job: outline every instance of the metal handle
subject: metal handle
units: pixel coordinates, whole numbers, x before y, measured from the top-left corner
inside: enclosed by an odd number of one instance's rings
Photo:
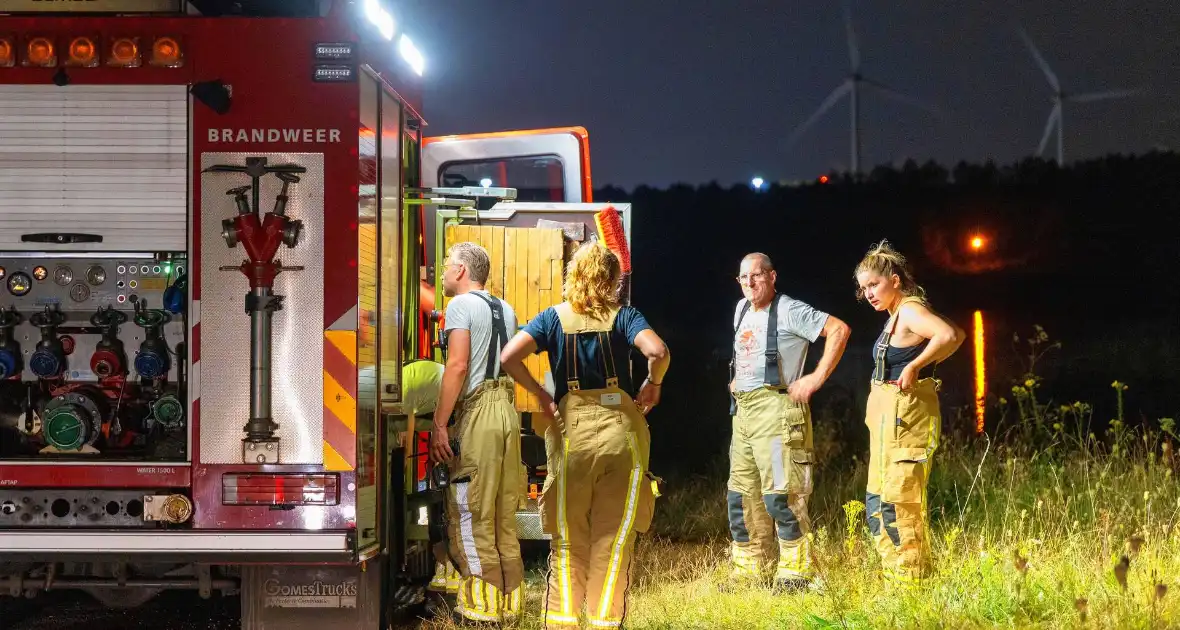
[[[276,268],[280,271],[301,271],[306,268],[303,266],[281,266],[281,265]],[[240,265],[238,266],[223,266],[219,267],[219,271],[240,271],[241,267]]]
[[[35,233],[21,235],[21,242],[42,243],[70,244],[87,243],[99,243],[103,242],[103,236],[95,234],[73,233]]]

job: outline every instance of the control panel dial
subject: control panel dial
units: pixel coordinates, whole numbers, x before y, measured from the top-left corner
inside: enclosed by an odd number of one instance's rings
[[[7,285],[9,291],[13,296],[21,297],[29,293],[32,287],[32,280],[29,275],[23,272],[15,272],[8,278]]]
[[[85,302],[90,298],[91,294],[90,288],[85,284],[81,282],[75,284],[71,287],[69,295],[72,300],[76,302]]]
[[[94,286],[100,286],[106,281],[107,277],[106,271],[102,266],[96,265],[89,268],[87,272],[87,281]]]
[[[67,286],[73,281],[74,277],[72,269],[68,266],[60,265],[55,268],[53,276],[54,282],[60,286]]]

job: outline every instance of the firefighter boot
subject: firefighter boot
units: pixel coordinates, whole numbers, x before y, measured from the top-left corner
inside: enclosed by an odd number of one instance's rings
[[[519,500],[520,454],[520,420],[513,403],[513,384],[508,378],[483,383],[463,401],[456,428],[460,447],[456,462],[452,462],[448,490],[448,528],[449,550],[461,576],[456,611],[468,620],[498,622],[511,616],[510,604],[521,599],[517,593],[523,584],[523,570],[515,517]]]
[[[543,617],[546,628],[577,628],[583,605],[592,628],[617,628],[623,625],[636,535],[648,531],[653,515],[655,491],[648,467],[650,440],[647,423],[628,395],[616,388],[570,392],[560,403],[565,434],[555,425],[546,430],[549,473],[541,500],[542,523],[553,538],[549,580]],[[609,406],[601,401],[618,401]]]
[[[937,394],[938,382],[934,379],[923,379],[903,393],[894,383],[873,383],[867,405],[866,420],[870,434],[870,455],[866,502],[866,518],[882,562],[882,572],[886,579],[899,584],[917,584],[929,571],[929,542],[927,538],[927,517],[926,492],[933,454],[938,447],[941,419]]]
[[[426,608],[425,612],[430,616],[443,615],[449,615],[456,604],[461,577],[453,564],[448,562],[436,562],[436,568],[433,578],[427,588]]]

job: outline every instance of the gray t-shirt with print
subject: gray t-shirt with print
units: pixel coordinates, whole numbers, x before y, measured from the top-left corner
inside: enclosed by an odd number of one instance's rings
[[[829,315],[801,301],[778,293],[777,317],[781,383],[785,386],[802,376],[809,345],[817,340]],[[769,305],[763,310],[756,310],[751,306],[739,323],[743,307],[748,301],[744,298],[738,302],[734,315],[734,325],[737,329],[734,340],[735,364],[735,390],[743,392],[763,387],[765,383],[765,355],[767,323],[769,312]]]

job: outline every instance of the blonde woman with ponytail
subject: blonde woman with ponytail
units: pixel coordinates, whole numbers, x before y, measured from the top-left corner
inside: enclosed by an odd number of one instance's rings
[[[564,291],[565,302],[549,308],[530,321],[502,350],[502,367],[527,390],[538,397],[550,423],[545,432],[547,451],[547,475],[540,503],[543,528],[551,537],[550,573],[543,615],[546,628],[578,628],[583,606],[591,627],[616,628],[623,626],[635,536],[648,530],[654,511],[653,479],[648,470],[650,437],[645,414],[660,401],[660,392],[670,359],[667,347],[636,308],[620,304],[622,269],[618,256],[594,241],[581,246],[567,266]],[[556,391],[552,395],[541,387],[522,364],[527,355],[547,351]],[[631,380],[629,355],[634,346],[648,359],[648,378],[639,387]]]
[[[876,311],[889,313],[889,319],[873,347],[874,365],[865,421],[870,433],[870,456],[865,508],[869,529],[876,541],[886,579],[910,585],[919,581],[929,572],[929,544],[927,538],[927,487],[933,455],[939,444],[941,417],[938,395],[939,381],[934,378],[934,366],[952,355],[964,340],[963,330],[934,312],[926,300],[925,290],[915,282],[902,255],[885,240],[871,248],[854,271],[858,298],[867,301]]]

